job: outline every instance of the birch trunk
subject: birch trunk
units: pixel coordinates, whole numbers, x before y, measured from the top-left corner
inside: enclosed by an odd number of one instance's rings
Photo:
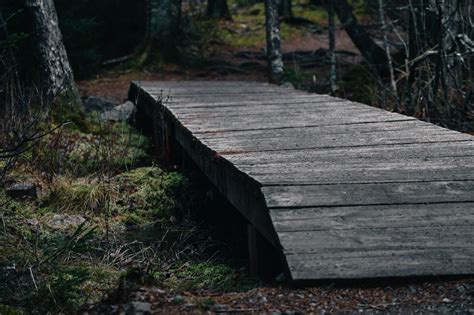
[[[277,0],[265,0],[266,33],[267,51],[269,70],[270,81],[273,83],[280,83],[283,75],[283,66],[281,50],[281,44],[279,24],[278,17],[278,7]]]
[[[381,24],[381,28],[385,52],[387,57],[387,64],[390,77],[392,93],[395,98],[398,99],[397,87],[394,74],[393,63],[392,61],[390,48],[387,35],[387,26],[385,21],[384,12],[384,5],[383,0],[378,0],[378,9],[379,19]]]
[[[329,41],[330,63],[330,85],[331,95],[335,95],[337,86],[336,85],[337,76],[336,67],[335,41],[335,21],[334,10],[332,2],[329,0],[326,6],[328,14],[328,31]]]

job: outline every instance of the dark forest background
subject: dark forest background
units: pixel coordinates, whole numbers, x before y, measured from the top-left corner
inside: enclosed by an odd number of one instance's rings
[[[60,0],[55,2],[57,12],[64,41],[75,76],[78,80],[89,78],[98,72],[99,67],[103,61],[130,54],[141,44],[144,39],[146,28],[146,1],[105,0],[101,1],[86,0],[76,1]],[[3,49],[6,45],[12,48],[23,75],[32,73],[30,69],[35,69],[35,40],[31,32],[33,28],[32,20],[19,1],[15,3],[12,1],[2,10],[3,28],[0,39]]]

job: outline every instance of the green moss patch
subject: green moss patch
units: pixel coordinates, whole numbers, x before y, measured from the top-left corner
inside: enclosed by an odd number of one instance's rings
[[[169,287],[180,290],[205,290],[226,292],[233,291],[247,290],[256,286],[258,282],[243,275],[228,265],[224,263],[209,261],[207,262],[189,262],[182,264],[175,268],[173,268],[166,273],[169,277],[165,277],[164,273],[159,273],[156,275],[160,282]]]

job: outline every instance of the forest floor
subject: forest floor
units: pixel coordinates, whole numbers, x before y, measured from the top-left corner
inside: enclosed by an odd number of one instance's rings
[[[195,172],[182,170],[177,166],[170,169],[160,168],[149,140],[125,122],[100,122],[98,112],[86,114],[66,113],[52,122],[57,126],[65,120],[72,122],[48,134],[34,151],[26,153],[6,180],[8,185],[18,182],[32,182],[40,192],[35,198],[12,199],[1,191],[0,198],[2,225],[0,239],[0,314],[76,312],[91,314],[196,313],[283,314],[344,312],[349,313],[383,314],[412,313],[474,314],[474,277],[398,279],[325,283],[304,287],[291,287],[279,277],[266,282],[250,277],[246,270],[246,258],[239,247],[242,241],[234,244],[219,231],[219,227],[205,221],[202,214],[212,208],[233,211],[212,198],[212,188]],[[264,54],[263,7],[257,6],[233,11],[234,21],[202,21],[199,27],[208,36],[185,47],[186,58],[179,64],[151,64],[140,71],[131,63],[100,74],[95,79],[79,82],[81,95],[105,97],[119,103],[126,100],[130,80],[244,80],[267,81]],[[319,10],[303,10],[297,6],[295,13],[317,22],[313,25],[299,26],[282,25],[283,47],[287,69],[284,80],[299,88],[327,94],[327,35],[324,28],[325,15]],[[360,56],[344,32],[338,30],[341,82],[338,88],[338,96],[376,105],[375,86],[369,76],[360,81]]]

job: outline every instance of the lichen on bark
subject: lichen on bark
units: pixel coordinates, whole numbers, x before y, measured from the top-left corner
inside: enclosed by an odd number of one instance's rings
[[[276,0],[265,0],[266,31],[267,43],[267,51],[269,71],[270,81],[274,83],[280,83],[283,75],[283,66],[281,50],[281,46],[280,31],[278,17],[278,5]]]

